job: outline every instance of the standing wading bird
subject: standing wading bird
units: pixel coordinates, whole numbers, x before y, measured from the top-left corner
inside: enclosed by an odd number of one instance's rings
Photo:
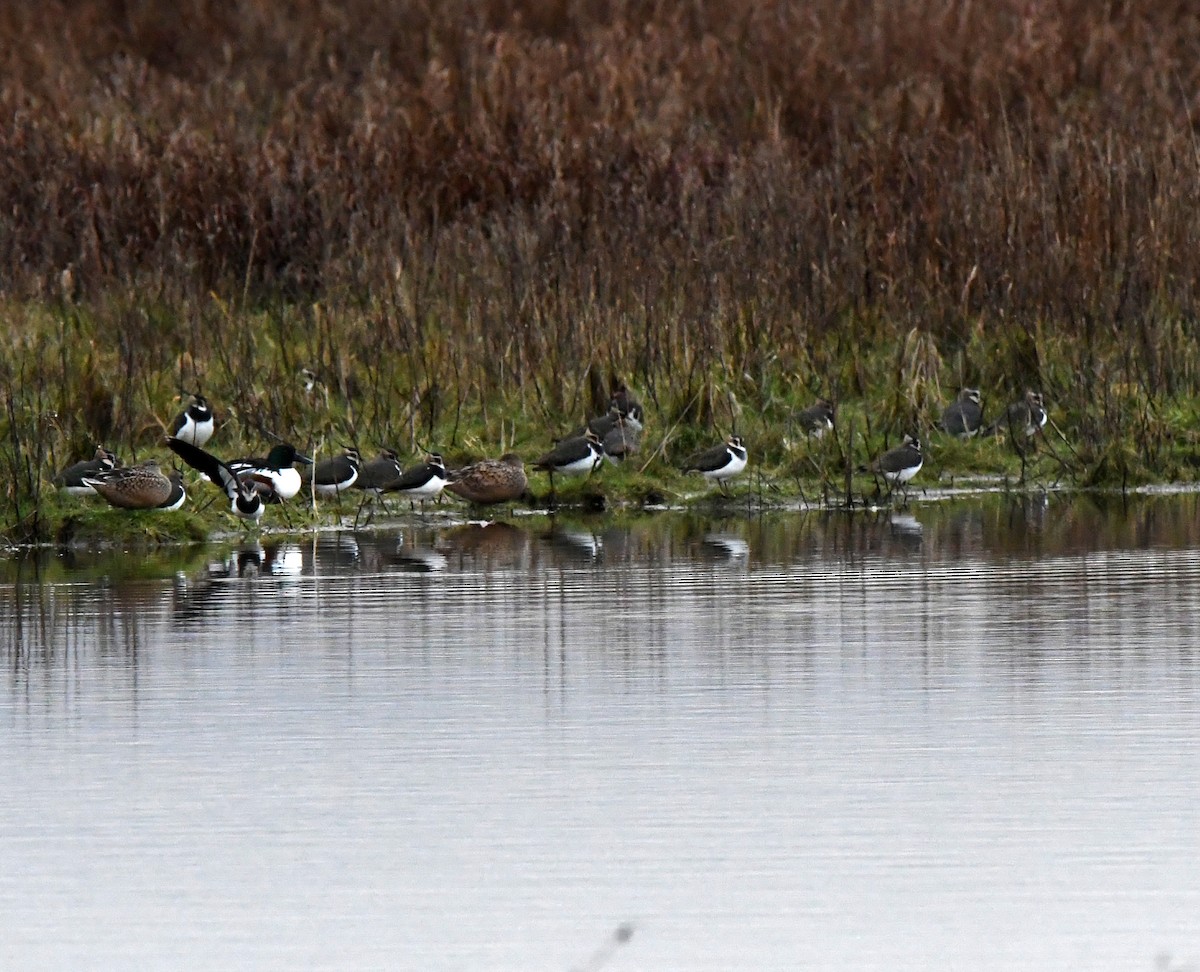
[[[831,403],[824,399],[818,399],[814,404],[800,411],[796,417],[798,423],[801,429],[805,434],[818,439],[833,428],[834,422],[834,409]]]
[[[554,448],[535,461],[535,467],[546,471],[549,475],[552,499],[554,495],[554,475],[590,475],[603,457],[603,446],[601,440],[594,431],[589,428],[583,436],[573,437],[561,441]]]
[[[1043,397],[1039,392],[1027,389],[1023,398],[1009,405],[998,419],[983,432],[985,436],[995,435],[1001,429],[1008,428],[1010,432],[1023,434],[1025,438],[1031,438],[1047,424],[1048,418],[1044,405]]]
[[[231,512],[240,518],[255,522],[263,516],[264,501],[256,483],[251,479],[242,477],[227,464],[213,455],[192,444],[170,436],[167,440],[168,446],[187,464],[200,472],[225,492],[231,503]]]
[[[923,458],[918,437],[913,434],[905,436],[902,444],[882,454],[866,467],[869,472],[881,474],[889,485],[889,495],[896,486],[900,487],[907,500],[907,484],[922,468]]]
[[[1026,478],[1028,455],[1033,444],[1031,440],[1049,422],[1042,395],[1029,388],[1022,399],[1009,405],[998,419],[984,431],[983,436],[994,436],[1001,428],[1009,429],[1009,443],[1019,457],[1021,465],[1020,481],[1024,482]]]
[[[92,459],[74,463],[61,471],[53,480],[53,484],[72,495],[81,496],[97,496],[94,488],[84,482],[85,478],[94,477],[102,473],[120,467],[121,463],[114,453],[99,445]]]
[[[385,486],[400,477],[402,471],[397,452],[391,449],[383,448],[377,457],[361,465],[353,487],[379,496]]]
[[[499,459],[484,459],[448,473],[447,491],[477,505],[493,505],[517,500],[527,491],[528,483],[521,457],[514,453],[507,453]]]
[[[372,500],[382,500],[385,486],[399,477],[402,472],[397,453],[393,449],[383,448],[376,458],[360,465],[357,476],[352,487],[365,493],[355,516],[354,526],[358,527],[360,517],[363,511]],[[367,522],[373,517],[372,513]]]
[[[949,434],[963,438],[970,438],[980,431],[983,417],[980,391],[973,388],[962,388],[954,402],[947,406],[942,413],[939,424],[942,429]]]
[[[85,478],[84,482],[113,506],[126,509],[146,509],[163,508],[173,500],[174,482],[163,474],[156,460],[147,460],[136,465],[106,470]]]
[[[193,395],[191,403],[175,417],[170,426],[169,435],[196,446],[203,447],[212,437],[215,427],[213,410],[205,398],[198,393]]]
[[[728,495],[727,482],[744,471],[748,460],[748,451],[741,437],[733,434],[723,443],[695,454],[688,459],[682,467],[682,472],[699,471],[709,482],[716,482],[724,494]]]
[[[447,483],[447,472],[441,454],[432,453],[427,456],[426,461],[405,472],[382,487],[384,492],[397,492],[409,497],[410,504],[419,499],[423,505],[426,500],[438,498]]]
[[[318,462],[314,467],[311,483],[313,492],[319,496],[336,497],[353,486],[358,477],[361,458],[357,449],[348,447],[342,455]]]

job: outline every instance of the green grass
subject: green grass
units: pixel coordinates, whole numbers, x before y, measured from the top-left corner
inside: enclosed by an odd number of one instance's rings
[[[1147,419],[1124,425],[1121,436],[1082,442],[1072,434],[1072,417],[1050,401],[1053,424],[1026,449],[1023,482],[1021,457],[1008,436],[961,441],[934,428],[940,405],[931,394],[924,410],[909,413],[875,405],[889,396],[886,384],[872,391],[876,399],[839,402],[836,433],[810,439],[795,427],[793,415],[811,401],[808,389],[773,375],[744,397],[714,394],[704,413],[696,410],[696,398],[655,402],[644,395],[649,418],[640,453],[618,468],[603,462],[590,478],[557,477],[555,501],[562,507],[719,506],[727,500],[697,474],[681,474],[679,464],[690,452],[718,441],[724,429],[736,428],[751,448],[751,468],[731,489],[740,505],[844,504],[848,470],[852,500],[877,498],[877,483],[860,469],[913,427],[921,434],[926,462],[914,488],[1004,484],[1012,488],[1051,486],[1126,487],[1158,479],[1191,480],[1200,466],[1200,436],[1146,436],[1147,428],[1164,429],[1197,421],[1195,402],[1182,396]],[[298,374],[284,377],[281,349],[272,345],[265,372],[281,378],[237,390],[244,377],[213,370],[203,388],[218,409],[219,427],[210,449],[225,457],[266,452],[268,433],[280,434],[320,459],[354,442],[369,456],[381,445],[395,446],[409,462],[418,461],[424,447],[441,450],[451,465],[515,448],[530,462],[597,408],[582,387],[571,411],[551,413],[531,389],[489,401],[469,389],[443,389],[445,406],[434,411],[403,394],[400,382],[371,377],[369,362],[346,374],[344,396],[320,387],[311,395]],[[116,511],[99,502],[58,495],[49,482],[54,470],[92,451],[94,440],[116,445],[128,460],[152,455],[171,459],[162,444],[163,428],[182,403],[157,374],[139,375],[126,398],[105,399],[106,430],[96,429],[88,414],[95,392],[70,386],[75,373],[68,363],[55,383],[45,382],[38,396],[12,397],[8,418],[0,420],[0,459],[10,471],[5,531],[10,540],[82,544],[149,544],[245,531],[214,486],[189,478],[189,507],[179,513]],[[269,509],[263,524],[269,529],[307,529],[354,516],[361,495],[353,491],[338,504],[322,500],[315,510],[305,492],[283,510]],[[531,504],[545,508],[551,501],[549,477],[528,465]],[[62,362],[78,352],[73,343],[56,344],[60,328],[46,329],[41,337],[54,352],[39,359]],[[251,315],[240,322],[253,346],[263,348],[254,328],[270,325]],[[992,416],[1002,407],[991,396],[984,405]],[[445,509],[469,508],[449,498]],[[26,444],[36,440],[38,465]],[[93,440],[84,428],[111,436]],[[29,316],[54,323],[53,313]]]

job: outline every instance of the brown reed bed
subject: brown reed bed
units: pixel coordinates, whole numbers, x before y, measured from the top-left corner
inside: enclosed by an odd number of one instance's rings
[[[993,408],[1028,385],[1043,389],[1069,442],[1063,470],[1079,483],[1187,475],[1200,461],[1195,408],[1200,372],[1194,309],[1200,265],[1194,205],[1200,160],[1195,124],[1200,88],[1200,20],[1187,5],[883,0],[742,3],[450,2],[190,0],[177,4],[15,1],[0,9],[6,83],[0,87],[0,398],[7,508],[35,508],[50,465],[98,440],[149,449],[178,392],[202,386],[251,439],[268,431],[326,440],[487,441],[544,435],[593,408],[613,375],[629,380],[684,442],[736,424],[754,434],[763,459],[787,466],[787,415],[818,392],[843,402],[867,452],[911,423],[926,423],[961,383],[987,389]],[[296,378],[302,367],[321,376],[314,398]]]

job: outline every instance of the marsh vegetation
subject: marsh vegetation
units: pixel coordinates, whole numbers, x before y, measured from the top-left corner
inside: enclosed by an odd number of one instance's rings
[[[616,474],[617,489],[682,488],[671,462],[736,430],[750,444],[752,461],[777,488],[838,492],[843,474],[916,427],[926,432],[961,385],[982,388],[989,418],[1030,387],[1044,392],[1052,420],[1029,468],[1005,442],[964,444],[932,433],[924,476],[985,472],[1086,485],[1194,478],[1200,455],[1196,200],[1200,19],[1173,4],[883,2],[735,3],[398,2],[337,0],[302,5],[14,1],[0,10],[7,79],[0,93],[0,504],[9,532],[42,535],[51,473],[104,443],[132,457],[162,453],[159,442],[183,394],[200,389],[218,406],[222,454],[256,450],[271,433],[326,453],[347,444],[441,449],[450,460],[514,450],[533,456],[602,404],[616,379],[642,395],[651,422],[639,467]],[[820,394],[838,402],[839,435],[811,444],[793,416]]]

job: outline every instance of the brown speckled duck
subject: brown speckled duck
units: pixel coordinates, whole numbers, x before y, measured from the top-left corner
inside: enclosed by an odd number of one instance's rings
[[[476,462],[450,473],[445,490],[471,502],[480,505],[498,504],[517,500],[525,493],[528,483],[521,457],[513,453],[507,453],[498,460],[488,459]]]
[[[150,509],[164,506],[171,501],[174,487],[172,480],[162,473],[157,460],[148,460],[133,466],[107,470],[85,478],[84,481],[113,506],[128,509]]]

